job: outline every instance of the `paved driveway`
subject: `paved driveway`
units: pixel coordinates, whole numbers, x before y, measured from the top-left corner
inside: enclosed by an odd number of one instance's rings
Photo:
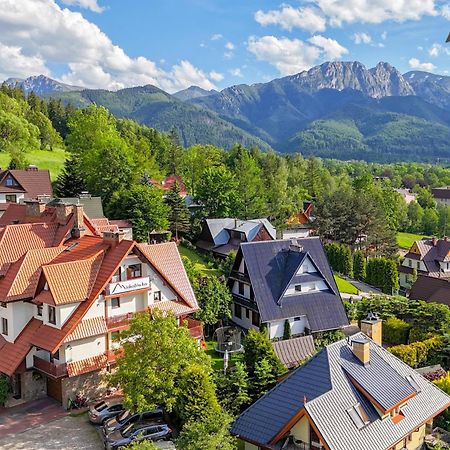
[[[97,428],[89,423],[85,414],[77,417],[66,416],[51,421],[8,436],[0,439],[0,449],[5,450],[103,450],[103,446]]]

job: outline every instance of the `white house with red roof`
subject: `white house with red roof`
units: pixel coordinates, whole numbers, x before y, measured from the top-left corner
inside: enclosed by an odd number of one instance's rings
[[[191,335],[199,340],[203,334],[201,324],[187,317],[199,308],[175,243],[148,245],[125,239],[121,232],[100,230],[84,215],[82,205],[69,205],[62,203],[51,206],[29,201],[19,215],[21,219],[9,224],[7,215],[0,218],[0,372],[10,377],[13,397],[18,401],[26,401],[48,394],[64,404],[80,390],[91,397],[99,395],[105,388],[100,376],[115,363],[117,343],[114,338],[117,332],[128,327],[130,319],[137,313],[149,313],[156,308],[174,313],[181,324],[187,322]]]

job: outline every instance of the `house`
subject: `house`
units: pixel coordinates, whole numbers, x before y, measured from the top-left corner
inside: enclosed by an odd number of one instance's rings
[[[441,205],[446,206],[450,205],[450,186],[443,186],[445,187],[433,188],[432,191],[432,195],[434,199],[437,203]]]
[[[413,300],[422,300],[430,302],[442,303],[450,306],[450,277],[437,278],[423,275],[419,275],[416,281],[413,285],[409,294],[409,298]]]
[[[169,175],[171,176],[166,176],[164,180],[160,183],[159,182],[155,180],[151,180],[150,183],[154,186],[164,190],[164,191],[168,191],[171,190],[174,184],[177,183],[179,187],[180,191],[180,195],[183,199],[187,194],[187,190],[185,185],[181,177],[177,175]]]
[[[294,371],[240,415],[232,425],[231,432],[244,442],[243,449],[248,450],[266,449],[275,450],[319,449],[334,450],[416,450],[422,448],[426,434],[431,430],[434,418],[450,406],[450,397],[381,346],[381,320],[362,320],[362,328],[367,334],[359,333],[350,338],[341,340],[325,347],[307,362]],[[371,340],[367,335],[372,334]]]
[[[411,191],[410,189],[400,188],[394,190],[401,195],[403,199],[408,205],[412,202],[417,200],[417,195],[412,192]]]
[[[189,315],[199,309],[175,243],[168,243],[153,245],[141,244],[125,239],[121,232],[100,231],[84,213],[82,205],[69,205],[62,202],[52,206],[36,201],[30,201],[23,205],[14,205],[17,209],[26,208],[20,223],[7,223],[4,215],[0,220],[0,362],[0,372],[10,377],[13,394],[9,404],[49,395],[64,404],[80,390],[90,397],[96,397],[106,389],[100,377],[115,363],[117,343],[114,339],[118,331],[126,329],[135,312],[149,313],[155,309],[173,312],[181,324],[187,322],[191,335],[200,340],[203,335],[201,323],[190,319]]]
[[[47,170],[40,170],[35,166],[30,166],[24,170],[9,170],[0,171],[0,213],[4,212],[8,203],[17,203],[23,200],[37,198],[41,196],[47,197],[51,197],[53,194],[49,171]]]
[[[313,226],[314,218],[312,214],[314,207],[313,203],[309,201],[305,201],[303,204],[303,211],[294,214],[287,220],[286,224],[287,226],[285,230],[283,230],[283,239],[302,238],[310,236],[312,231]]]
[[[283,334],[285,321],[289,320],[292,336],[338,329],[348,325],[348,321],[345,310],[322,244],[318,236],[294,240],[282,240],[242,243],[228,280],[228,284],[233,296],[233,322],[245,329],[259,328],[262,323],[266,325],[270,339],[281,338]]]
[[[399,280],[401,288],[407,290],[411,289],[413,282],[413,273],[415,269],[418,275],[425,277],[442,278],[450,278],[450,240],[446,237],[442,239],[431,238],[433,239],[424,239],[415,241],[409,250],[404,259],[399,267]]]
[[[204,219],[202,226],[202,230],[196,245],[200,250],[209,252],[215,256],[224,258],[232,251],[237,252],[241,243],[248,242],[270,240],[276,239],[276,230],[267,219],[261,219],[243,220],[232,218],[226,218],[222,219]]]
[[[72,204],[82,204],[85,213],[89,218],[94,219],[99,219],[105,217],[103,209],[103,206],[101,197],[91,196],[88,192],[83,192],[77,197],[67,197],[55,199],[49,199],[50,203],[62,202]]]

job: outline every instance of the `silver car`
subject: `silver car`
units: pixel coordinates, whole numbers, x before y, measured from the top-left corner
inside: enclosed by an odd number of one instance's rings
[[[89,419],[91,423],[98,424],[103,424],[107,420],[116,416],[126,410],[121,403],[109,404],[103,401],[89,408],[88,415]]]

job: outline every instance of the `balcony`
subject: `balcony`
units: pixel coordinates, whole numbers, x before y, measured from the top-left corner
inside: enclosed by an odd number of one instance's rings
[[[134,278],[123,281],[113,282],[108,285],[106,289],[106,296],[117,296],[125,294],[129,292],[138,291],[146,289],[150,289],[151,285],[150,277],[146,277]]]
[[[234,270],[232,270],[229,276],[229,278],[235,279],[235,280],[243,282],[250,283],[250,279],[248,274],[245,274],[241,272]]]
[[[111,316],[106,318],[106,323],[108,330],[109,331],[113,331],[128,327],[130,321],[136,313],[128,313],[123,315]]]
[[[187,322],[187,324],[188,330],[191,336],[192,337],[198,339],[204,339],[203,328],[203,326],[201,322],[197,320],[189,318],[188,318],[183,322]]]
[[[45,374],[46,375],[56,379],[57,378],[63,377],[67,375],[67,367],[65,363],[60,364],[56,364],[52,362],[43,359],[35,355],[33,357],[33,365],[35,369]]]

